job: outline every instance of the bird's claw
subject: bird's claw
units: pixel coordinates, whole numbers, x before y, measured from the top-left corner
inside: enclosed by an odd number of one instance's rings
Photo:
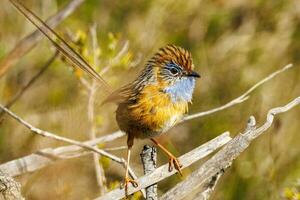
[[[125,189],[125,194],[127,198],[128,194],[128,186],[130,182],[132,186],[136,188],[140,185],[137,183],[138,182],[128,177],[125,177],[124,183],[125,184],[121,187]]]
[[[170,173],[173,169],[174,168],[178,171],[181,176],[182,176],[182,169],[181,171],[182,166],[176,157],[172,156],[170,156],[169,161],[169,167],[168,169]]]

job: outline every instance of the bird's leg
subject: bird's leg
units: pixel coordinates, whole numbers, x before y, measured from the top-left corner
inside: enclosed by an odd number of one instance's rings
[[[154,143],[168,155],[169,159],[169,171],[171,172],[173,169],[174,168],[178,171],[181,176],[182,176],[182,172],[181,168],[182,166],[179,162],[177,158],[163,146],[156,140],[152,138],[151,137],[151,141]]]
[[[127,142],[128,146],[127,155],[127,159],[125,175],[124,182],[125,194],[127,198],[128,194],[128,184],[131,183],[133,187],[138,187],[138,183],[134,180],[129,177],[129,172],[128,174],[129,168],[130,158],[131,154],[131,150],[133,143],[133,137],[131,140],[130,136],[128,136],[128,140]]]

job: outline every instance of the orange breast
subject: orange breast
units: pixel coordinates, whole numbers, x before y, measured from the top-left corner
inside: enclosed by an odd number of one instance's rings
[[[183,101],[181,102],[173,103],[169,95],[163,92],[156,87],[158,86],[146,86],[140,94],[137,103],[129,107],[130,117],[134,118],[137,121],[142,125],[149,127],[153,132],[155,134],[166,131],[172,127],[178,122],[182,119],[183,115],[187,112],[188,108],[188,103]]]

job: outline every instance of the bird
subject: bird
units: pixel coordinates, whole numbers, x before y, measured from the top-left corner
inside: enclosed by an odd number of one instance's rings
[[[165,133],[183,119],[184,115],[188,112],[188,107],[191,102],[197,78],[201,76],[195,71],[191,53],[187,50],[181,47],[170,44],[159,49],[148,61],[135,80],[119,89],[113,91],[110,85],[85,61],[83,57],[79,54],[60,36],[33,12],[24,5],[18,0],[9,0],[20,12],[48,38],[60,53],[74,66],[84,71],[98,82],[109,95],[102,103],[102,105],[109,102],[117,103],[116,116],[116,120],[120,129],[127,134],[127,159],[124,182],[125,194],[127,196],[129,183],[138,188],[138,182],[130,178],[128,174],[132,147],[135,139],[149,139],[167,154],[169,158],[169,172],[175,168],[182,176],[181,165],[177,158],[162,145],[158,142],[157,137]]]
[[[135,80],[112,93],[104,102],[113,102],[117,103],[116,118],[119,128],[127,134],[127,165],[125,175],[125,182],[124,182],[126,194],[128,189],[129,182],[135,187],[139,186],[137,182],[128,176],[128,167],[130,162],[131,150],[134,143],[134,139],[150,139],[169,156],[169,172],[174,168],[181,174],[181,165],[176,157],[174,156],[155,139],[158,136],[165,133],[183,119],[184,115],[188,112],[188,106],[191,102],[196,80],[200,75],[193,70],[194,66],[191,53],[185,49],[181,47],[169,44],[164,47],[160,48],[148,62]]]

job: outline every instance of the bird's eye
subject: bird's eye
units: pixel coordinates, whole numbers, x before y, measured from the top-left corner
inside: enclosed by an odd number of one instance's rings
[[[178,69],[174,68],[171,68],[170,71],[173,75],[175,75],[179,73]]]

